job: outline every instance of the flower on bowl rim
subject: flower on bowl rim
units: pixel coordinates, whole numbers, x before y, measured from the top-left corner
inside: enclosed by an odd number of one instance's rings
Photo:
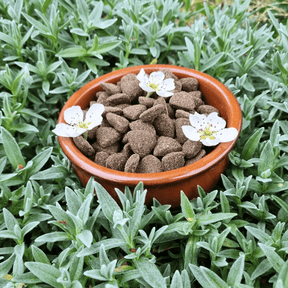
[[[175,89],[174,79],[171,78],[165,79],[165,75],[162,71],[153,72],[148,76],[145,72],[143,68],[142,68],[139,73],[136,77],[140,82],[139,85],[144,91],[148,92],[147,96],[145,97],[149,97],[153,92],[156,92],[159,96],[166,97],[172,96],[174,93],[170,91]]]
[[[99,103],[94,103],[87,112],[85,116],[85,122],[84,119],[84,113],[80,107],[81,106],[73,106],[69,108],[64,111],[64,119],[67,124],[63,123],[57,124],[55,129],[51,131],[58,136],[65,137],[76,137],[84,133],[88,130],[90,130],[97,126],[101,124],[103,118],[101,115],[105,109],[104,105]]]
[[[205,146],[214,146],[219,144],[219,143],[232,141],[236,138],[238,134],[238,130],[233,127],[225,128],[227,122],[223,118],[219,117],[217,112],[210,113],[208,116],[195,112],[195,114],[189,114],[189,120],[191,125],[183,125],[182,130],[185,136],[189,139],[193,141],[198,141],[202,142]]]

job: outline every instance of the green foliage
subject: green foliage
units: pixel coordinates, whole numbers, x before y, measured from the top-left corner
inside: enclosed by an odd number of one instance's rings
[[[281,17],[287,8],[277,0],[265,7],[254,7],[255,2],[235,0],[232,5],[214,6],[210,0],[205,4],[195,1],[195,11],[189,11],[191,1],[163,0],[148,1],[134,0],[75,1],[65,0],[2,0],[0,4],[0,145],[0,287],[49,287],[70,288],[93,287],[166,287],[175,288],[198,287],[287,287],[288,283],[288,215],[288,156],[288,124],[287,120],[288,104],[288,27]],[[119,200],[118,204],[101,185],[90,178],[87,187],[83,188],[58,144],[56,136],[50,131],[55,127],[59,111],[70,96],[87,82],[112,70],[140,64],[149,64],[156,57],[159,64],[172,64],[193,68],[211,75],[225,84],[238,99],[243,115],[243,127],[235,148],[229,155],[230,164],[214,190],[207,194],[198,186],[199,198],[191,200],[181,190],[181,208],[171,209],[169,205],[161,205],[155,198],[150,206],[145,205],[146,190],[142,182],[132,192],[127,186],[124,191],[116,190]],[[255,22],[251,8],[269,18]]]

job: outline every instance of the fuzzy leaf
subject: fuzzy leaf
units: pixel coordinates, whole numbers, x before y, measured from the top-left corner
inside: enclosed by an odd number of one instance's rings
[[[87,51],[82,47],[80,46],[75,46],[63,50],[56,54],[57,57],[69,58],[82,57],[87,55]]]
[[[234,217],[238,214],[232,213],[215,213],[213,214],[203,215],[197,218],[198,223],[201,225],[205,225],[217,222],[225,219],[229,219]]]
[[[270,169],[272,172],[274,169],[275,161],[273,149],[272,145],[270,140],[269,140],[264,147],[260,155],[260,160],[258,166],[258,175],[260,176],[262,172],[267,171],[265,170]]]
[[[183,191],[181,191],[181,208],[182,212],[187,220],[189,221],[193,221],[195,218],[195,214],[192,205],[187,197]]]
[[[101,245],[103,244],[105,249],[107,250],[112,249],[118,247],[122,247],[120,246],[126,245],[126,242],[123,240],[115,238],[111,238],[109,239],[105,239],[93,244],[88,248],[86,248],[81,251],[76,255],[79,257],[81,257],[95,254],[99,252],[100,250]]]
[[[93,240],[93,236],[91,231],[87,230],[83,230],[80,234],[77,235],[77,237],[85,246],[89,248],[90,246],[91,248],[91,244]]]
[[[37,173],[30,177],[31,180],[39,180],[56,179],[65,178],[68,172],[67,171],[65,167],[61,166],[57,167],[52,167],[45,170]]]
[[[182,279],[180,274],[178,270],[176,270],[173,276],[171,283],[170,288],[183,288]]]
[[[63,232],[51,232],[40,236],[35,239],[35,242],[43,242],[52,243],[58,241],[67,241],[71,240],[67,233]]]
[[[15,256],[14,254],[12,255],[6,260],[0,263],[0,278],[4,277],[10,270],[14,262]]]
[[[14,169],[17,169],[18,165],[22,165],[24,168],[26,165],[26,163],[23,157],[20,149],[14,137],[3,127],[1,127],[1,132],[4,150],[5,150],[5,153]]]
[[[160,272],[156,265],[151,262],[146,258],[145,257],[141,257],[141,258],[137,260],[133,260],[138,270],[145,281],[154,288],[166,288],[166,283],[164,278]]]
[[[25,265],[32,273],[44,282],[50,285],[55,288],[63,288],[62,284],[58,283],[57,280],[61,275],[61,273],[58,269],[53,266],[39,262],[26,262]]]
[[[103,212],[107,219],[112,223],[113,223],[113,217],[114,211],[116,211],[121,210],[117,203],[116,202],[104,188],[103,186],[96,182],[95,183],[96,193],[98,197],[98,200],[101,206]]]
[[[272,265],[267,258],[263,260],[256,268],[253,272],[251,276],[251,279],[254,280],[268,271],[272,268]]]
[[[245,255],[243,253],[232,265],[228,274],[227,280],[227,284],[233,287],[234,285],[234,287],[240,284],[243,276],[244,268]]]
[[[264,127],[263,127],[259,129],[248,139],[241,152],[241,158],[245,160],[249,160],[252,157],[258,146],[264,130]]]
[[[271,247],[261,243],[258,244],[264,253],[268,260],[276,271],[277,272],[279,273],[284,264],[284,260],[275,252],[275,248]]]
[[[36,262],[39,262],[50,265],[50,262],[48,258],[44,252],[36,246],[34,245],[31,246],[32,250],[33,257]]]

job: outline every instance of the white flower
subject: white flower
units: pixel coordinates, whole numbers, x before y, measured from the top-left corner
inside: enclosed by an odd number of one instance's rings
[[[76,137],[93,128],[101,124],[102,120],[103,119],[101,115],[105,109],[104,105],[97,103],[91,106],[87,112],[85,118],[84,122],[84,113],[80,107],[81,106],[74,106],[67,108],[64,112],[64,119],[68,124],[61,123],[56,125],[56,129],[52,130],[56,135],[63,137]]]
[[[160,71],[156,72],[152,72],[148,78],[148,76],[145,72],[143,68],[142,68],[139,73],[136,77],[140,81],[139,85],[144,91],[148,92],[147,98],[148,97],[154,92],[156,92],[159,96],[166,97],[172,96],[175,93],[171,92],[171,91],[175,89],[174,79],[170,78],[164,80],[165,76],[163,72]]]
[[[182,126],[182,130],[185,136],[189,139],[193,141],[201,141],[204,145],[209,146],[213,146],[217,145],[221,142],[228,142],[233,140],[237,137],[238,133],[237,129],[233,127],[225,128],[227,122],[223,118],[219,117],[215,111],[207,116],[195,112],[194,116],[190,113],[189,118],[191,126],[186,125]]]

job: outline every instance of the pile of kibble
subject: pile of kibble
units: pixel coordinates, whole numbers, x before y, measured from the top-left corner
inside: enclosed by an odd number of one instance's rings
[[[105,106],[102,123],[88,132],[87,142],[82,135],[73,138],[74,143],[83,154],[98,164],[108,168],[120,171],[135,173],[156,173],[176,169],[190,164],[204,157],[207,152],[200,141],[191,141],[184,135],[181,126],[190,124],[189,113],[198,113],[207,115],[213,112],[220,113],[216,108],[205,104],[202,98],[202,93],[198,89],[198,81],[194,78],[183,78],[179,79],[168,69],[160,70],[165,74],[165,78],[174,78],[175,88],[173,96],[164,98],[155,93],[148,98],[144,96],[146,92],[141,88],[135,74],[126,74],[117,84],[107,83],[100,84],[104,90],[96,93],[95,100],[89,104],[100,103]]]

